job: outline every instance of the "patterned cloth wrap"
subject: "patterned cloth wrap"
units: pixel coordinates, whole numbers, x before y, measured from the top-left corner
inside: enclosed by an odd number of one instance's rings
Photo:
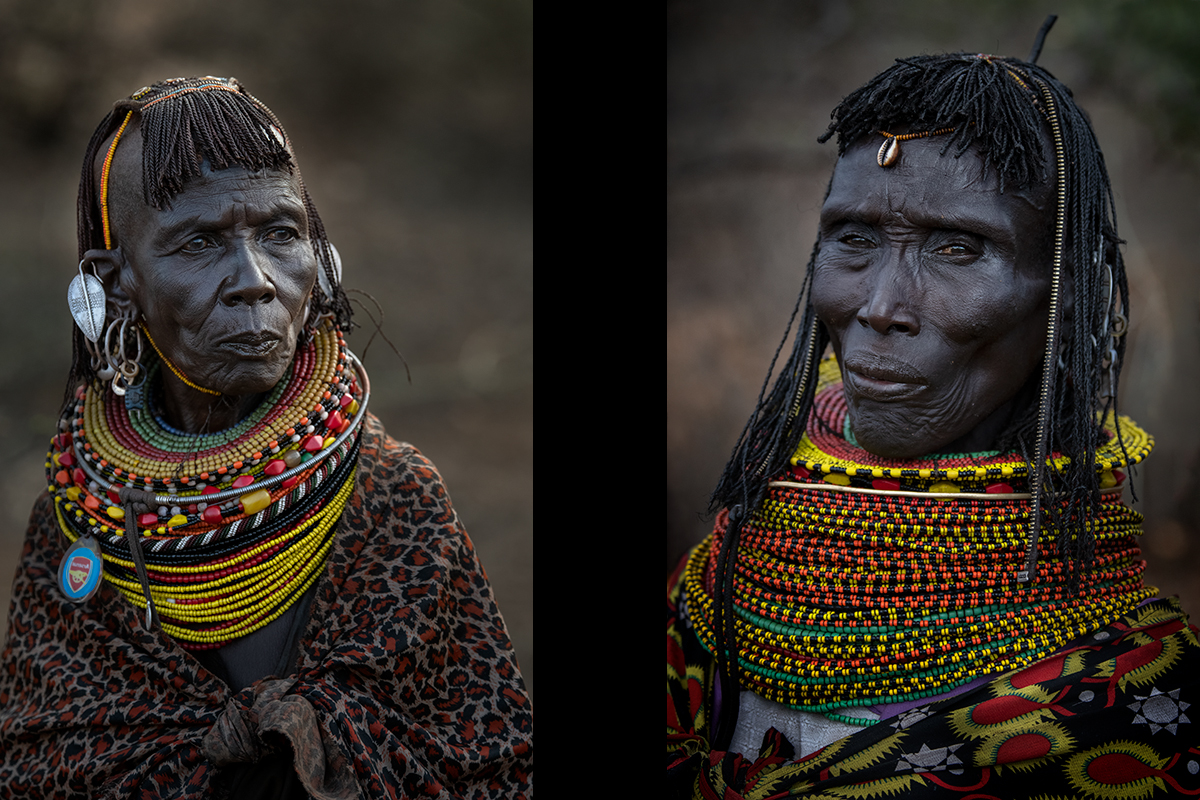
[[[1024,798],[1141,798],[1200,795],[1200,709],[1188,709],[1200,696],[1200,646],[1195,629],[1173,599],[1155,600],[1033,665],[1008,673],[963,694],[929,704],[868,727],[798,760],[792,744],[778,730],[768,730],[756,758],[709,749],[715,674],[714,661],[681,616],[682,569],[668,579],[667,626],[667,797],[731,800],[799,796],[815,798],[970,797],[978,800]]]
[[[314,600],[294,675],[266,677],[236,694],[160,630],[146,631],[140,613],[106,582],[91,602],[78,607],[66,601],[55,582],[63,551],[51,500],[46,493],[35,504],[14,588],[8,635],[0,666],[0,797],[202,798],[212,796],[215,772],[222,765],[254,761],[290,747],[303,788],[316,798],[521,798],[532,792],[532,712],[513,650],[489,584],[435,467],[412,446],[391,440],[377,420],[368,415],[355,490],[345,510]]]

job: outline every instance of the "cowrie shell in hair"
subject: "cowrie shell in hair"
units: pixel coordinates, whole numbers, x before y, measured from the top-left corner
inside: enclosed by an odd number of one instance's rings
[[[888,167],[894,164],[898,158],[900,153],[900,144],[898,139],[893,137],[886,137],[885,141],[880,148],[877,157],[877,163],[882,167]]]

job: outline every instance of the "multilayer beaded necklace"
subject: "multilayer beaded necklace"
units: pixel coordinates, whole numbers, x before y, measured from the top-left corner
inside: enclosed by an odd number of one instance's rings
[[[229,430],[208,434],[188,434],[168,426],[153,402],[157,361],[148,367],[147,392],[128,392],[123,400],[101,384],[78,388],[75,403],[66,409],[51,443],[46,468],[59,526],[72,545],[63,565],[80,545],[93,546],[103,561],[103,577],[138,607],[148,608],[147,591],[164,629],[188,649],[216,648],[264,626],[285,612],[319,577],[345,503],[353,489],[361,427],[369,392],[364,371],[347,349],[341,332],[325,321],[309,342],[300,345],[288,373],[253,413]],[[156,501],[135,519],[141,547],[132,549],[125,540],[131,525],[121,494],[123,489],[137,489]],[[146,586],[137,573],[136,557],[144,558]]]
[[[1025,666],[1100,628],[1157,593],[1142,584],[1143,563],[1134,537],[1141,533],[1142,516],[1121,502],[1125,468],[1144,459],[1153,441],[1127,418],[1108,420],[1109,443],[1098,450],[1096,462],[1103,488],[1098,513],[1089,525],[1095,541],[1093,561],[1076,574],[1078,591],[1070,590],[1071,574],[1049,536],[1042,539],[1034,582],[1018,583],[1012,565],[1023,562],[1031,506],[1025,461],[1011,454],[990,453],[901,462],[876,457],[847,442],[846,407],[834,361],[824,363],[812,420],[787,473],[771,483],[765,503],[747,521],[737,544],[733,602],[743,686],[770,700],[861,725],[865,720],[833,713],[835,709],[916,700],[942,693],[979,677]],[[722,511],[713,534],[693,552],[685,568],[685,612],[702,642],[715,653],[714,604],[718,551],[729,517]]]

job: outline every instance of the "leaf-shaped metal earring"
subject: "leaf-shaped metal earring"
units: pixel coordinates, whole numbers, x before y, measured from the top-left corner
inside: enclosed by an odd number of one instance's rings
[[[82,260],[79,265],[79,274],[72,279],[68,288],[68,302],[71,314],[76,324],[90,342],[97,342],[102,332],[106,309],[106,300],[102,284],[95,275],[83,273]]]

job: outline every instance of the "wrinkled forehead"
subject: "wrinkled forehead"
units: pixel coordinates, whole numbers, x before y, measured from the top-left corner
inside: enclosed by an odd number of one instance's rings
[[[872,204],[910,217],[955,218],[969,208],[973,213],[1009,218],[1018,226],[1033,226],[1040,232],[1055,210],[1052,172],[1049,180],[1024,187],[1001,186],[998,171],[972,147],[958,155],[935,136],[898,142],[898,153],[890,166],[880,166],[880,149],[892,142],[880,135],[862,137],[847,149],[836,164],[822,214]]]
[[[159,210],[147,204],[144,191],[143,167],[143,153],[144,141],[139,118],[135,114],[120,136],[116,148],[112,147],[112,141],[118,137],[116,133],[107,138],[98,150],[93,166],[93,177],[97,201],[103,211],[106,205],[112,232],[113,246],[119,246],[121,231],[129,231],[139,217],[156,214]],[[300,203],[299,177],[294,169],[289,172],[291,188]],[[201,175],[211,175],[212,169],[207,160],[201,160]]]

